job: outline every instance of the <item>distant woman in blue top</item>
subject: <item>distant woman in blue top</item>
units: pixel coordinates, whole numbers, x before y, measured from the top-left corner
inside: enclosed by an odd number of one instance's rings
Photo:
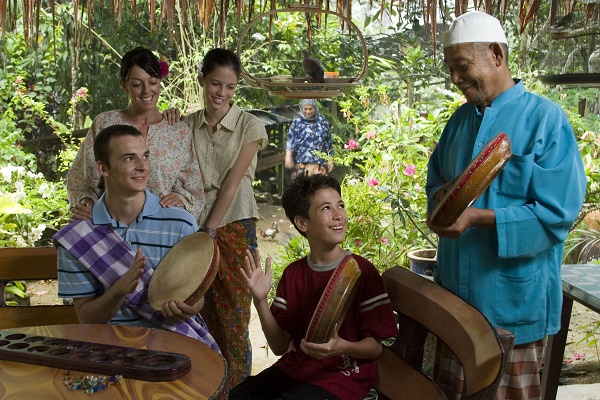
[[[286,151],[284,164],[287,169],[293,169],[292,174],[292,179],[299,174],[304,175],[312,175],[320,173],[325,175],[333,169],[333,163],[324,159],[319,156],[314,154],[315,151],[329,155],[333,155],[330,126],[327,120],[318,113],[318,102],[314,99],[302,99],[300,102],[300,111],[297,117],[291,123],[287,137],[286,144]]]

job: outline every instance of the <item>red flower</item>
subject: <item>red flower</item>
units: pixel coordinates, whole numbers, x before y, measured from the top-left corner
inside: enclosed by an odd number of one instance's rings
[[[167,62],[160,60],[162,61],[159,61],[160,72],[161,74],[161,78],[163,78],[169,74],[169,66]]]

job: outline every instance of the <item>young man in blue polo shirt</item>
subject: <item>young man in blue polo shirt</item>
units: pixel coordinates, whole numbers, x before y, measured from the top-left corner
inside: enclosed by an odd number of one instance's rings
[[[216,347],[199,314],[204,302],[203,298],[193,305],[187,305],[180,299],[167,300],[160,312],[155,312],[147,303],[147,288],[153,270],[168,250],[184,237],[198,230],[195,218],[182,207],[162,208],[158,198],[146,189],[150,168],[149,151],[143,136],[134,126],[116,125],[104,129],[98,135],[94,144],[94,153],[98,170],[104,182],[105,192],[93,208],[91,220],[72,222],[59,231],[54,238],[58,248],[58,285],[59,297],[73,298],[76,313],[81,323],[114,323],[167,329],[194,337]]]

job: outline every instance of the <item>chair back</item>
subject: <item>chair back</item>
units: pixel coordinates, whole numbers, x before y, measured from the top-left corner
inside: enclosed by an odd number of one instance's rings
[[[382,273],[383,281],[399,319],[399,335],[391,346],[385,348],[377,363],[377,375],[375,387],[379,392],[391,399],[445,399],[446,397],[431,378],[421,372],[425,341],[428,332],[446,344],[463,366],[464,376],[463,399],[493,399],[503,372],[503,367],[514,344],[514,336],[508,331],[494,328],[482,313],[446,289],[426,278],[399,266],[396,266]]]

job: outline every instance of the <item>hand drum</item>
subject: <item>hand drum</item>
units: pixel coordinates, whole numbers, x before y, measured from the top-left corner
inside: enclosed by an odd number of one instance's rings
[[[160,310],[164,302],[172,298],[180,299],[190,306],[196,303],[206,292],[215,278],[219,265],[220,254],[216,241],[208,234],[204,232],[196,232],[185,237],[169,250],[155,269],[151,278],[148,290],[148,297],[150,305],[156,310]]]
[[[511,152],[510,143],[505,133],[500,133],[488,143],[478,155],[456,179],[436,205],[429,219],[433,224],[441,226],[449,226],[455,223],[464,210],[474,202],[489,186],[504,167],[511,157]]]
[[[355,259],[351,256],[347,256],[341,262],[334,272],[329,281],[313,314],[305,337],[306,341],[316,343],[324,343],[330,340],[336,325],[341,325],[352,302],[356,293],[358,286],[358,282],[361,275],[361,271]]]

